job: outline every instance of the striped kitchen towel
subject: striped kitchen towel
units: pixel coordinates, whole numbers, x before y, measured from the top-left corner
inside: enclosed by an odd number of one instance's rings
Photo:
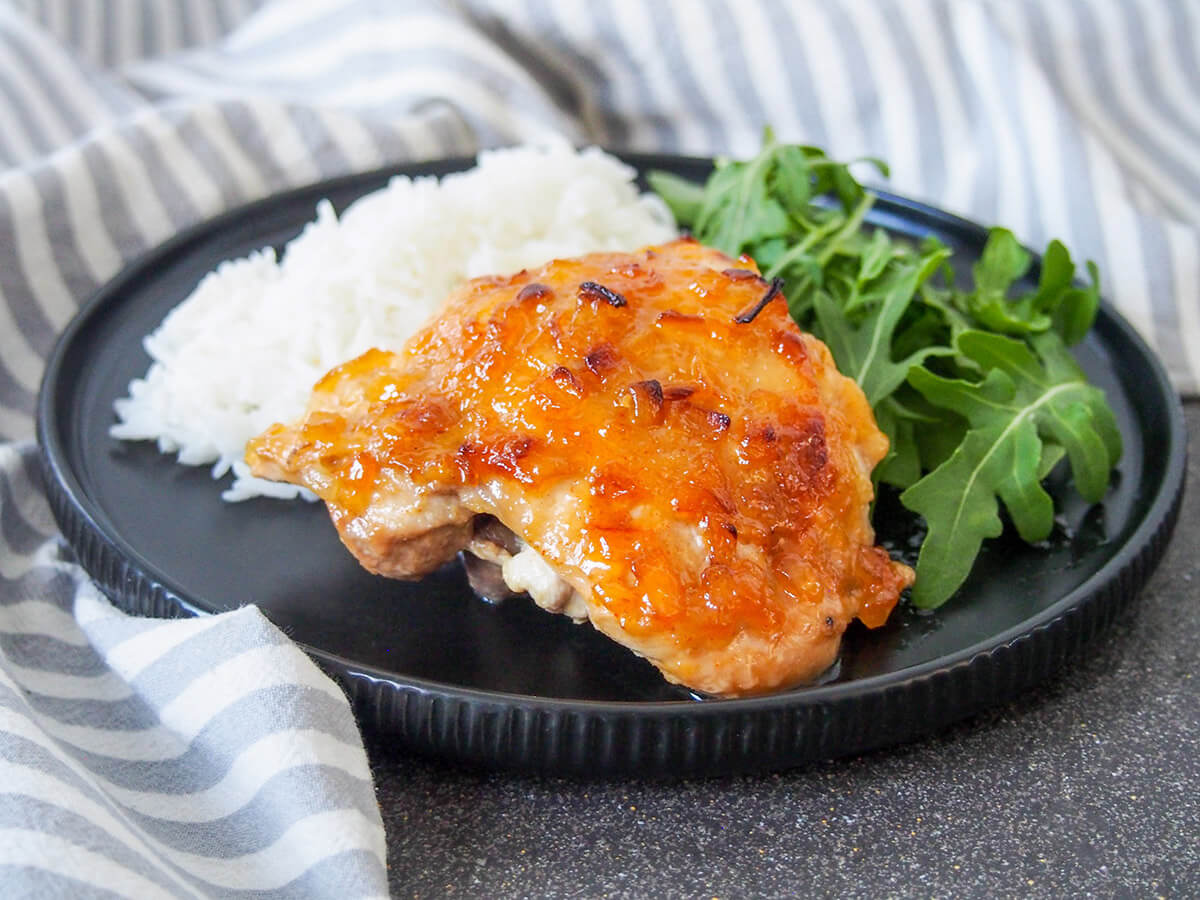
[[[768,122],[781,138],[822,145],[837,157],[880,156],[893,166],[889,188],[989,224],[1005,224],[1036,248],[1054,236],[1100,265],[1108,295],[1158,351],[1182,394],[1200,392],[1200,4],[1167,0],[466,0],[396,2],[211,0],[0,0],[0,894],[22,896],[378,896],[388,893],[384,837],[367,761],[350,710],[338,689],[253,608],[202,620],[159,622],[124,616],[90,585],[57,534],[43,495],[33,436],[33,412],[43,360],[81,302],[131,260],[191,223],[287,187],[353,171],[561,134],[578,143],[693,154],[751,154]]]

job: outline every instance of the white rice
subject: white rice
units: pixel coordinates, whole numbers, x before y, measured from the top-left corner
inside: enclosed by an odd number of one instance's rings
[[[305,408],[312,385],[331,368],[373,347],[397,349],[434,313],[447,293],[470,277],[518,271],[550,260],[600,250],[630,250],[675,236],[671,215],[657,197],[637,194],[633,169],[594,148],[578,152],[564,144],[484,152],[474,169],[440,179],[396,177],[383,189],[358,200],[339,218],[326,200],[317,205],[316,218],[286,248],[279,262],[270,248],[217,266],[143,343],[153,361],[145,377],[131,382],[128,397],[115,401],[118,422],[110,432],[122,440],[156,440],[159,449],[188,465],[211,465],[214,479],[234,473],[225,500],[240,500],[255,496],[295,497],[307,491],[251,477],[242,458],[245,442],[275,422],[295,420]]]

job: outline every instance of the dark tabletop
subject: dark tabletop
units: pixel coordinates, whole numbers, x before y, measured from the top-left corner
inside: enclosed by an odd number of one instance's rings
[[[669,782],[583,780],[469,769],[405,755],[368,734],[367,742],[388,840],[391,887],[395,897],[520,897],[999,896],[1194,896],[1200,893],[1200,678],[1195,673],[1200,645],[1200,490],[1200,401],[1184,404],[1189,436],[1188,486],[1172,545],[1142,595],[1089,648],[1087,654],[1041,687],[919,743],[774,774]]]

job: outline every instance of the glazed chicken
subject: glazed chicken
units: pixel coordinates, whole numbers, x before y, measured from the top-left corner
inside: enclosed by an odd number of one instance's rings
[[[255,475],[304,485],[324,500],[344,544],[370,571],[409,580],[431,572],[460,551],[547,609],[590,621],[599,631],[652,662],[667,679],[707,694],[737,697],[811,681],[834,662],[844,630],[856,616],[870,627],[882,625],[913,573],[875,545],[870,519],[871,471],[888,447],[858,386],[837,372],[828,349],[790,320],[778,283],[768,285],[748,258],[733,260],[688,238],[631,254],[604,253],[550,262],[539,269],[473,280],[449,297],[440,314],[396,353],[373,350],[331,371],[316,385],[307,413],[297,424],[274,426],[249,444],[246,457]]]

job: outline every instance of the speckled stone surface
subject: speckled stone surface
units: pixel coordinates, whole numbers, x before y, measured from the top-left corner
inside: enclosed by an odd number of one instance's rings
[[[1189,434],[1188,490],[1171,547],[1140,599],[1091,645],[1090,654],[1047,683],[1009,703],[919,743],[776,774],[663,783],[573,780],[467,769],[404,755],[368,735],[367,741],[388,839],[391,885],[395,897],[659,897],[892,896],[1175,897],[1200,895],[1200,536],[1200,401],[1185,405]]]

